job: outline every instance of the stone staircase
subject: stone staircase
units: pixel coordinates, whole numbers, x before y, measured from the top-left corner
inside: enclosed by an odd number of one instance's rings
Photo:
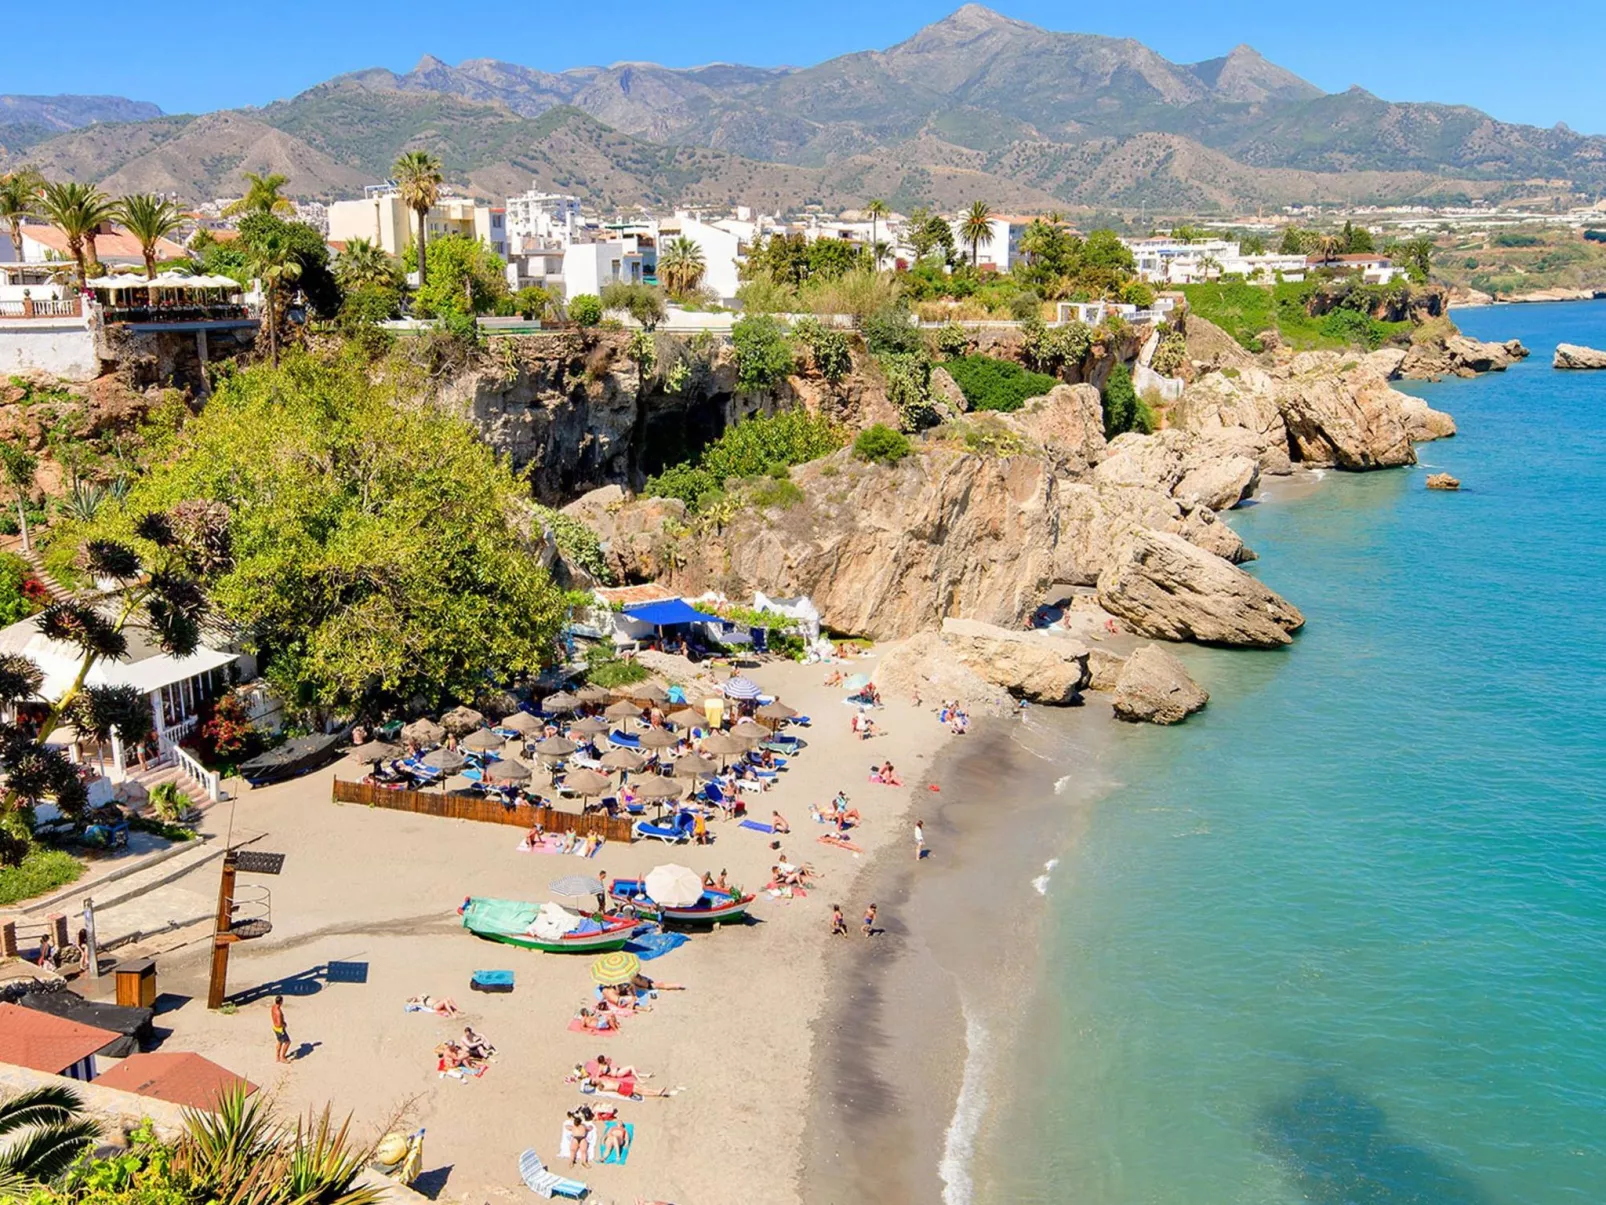
[[[63,586],[46,571],[39,551],[35,547],[24,552],[19,544],[16,550],[30,565],[35,575],[44,586],[52,602],[63,602],[77,597],[76,593]]]
[[[175,758],[170,755],[147,761],[145,769],[140,769],[137,764],[130,764],[127,768],[127,779],[140,783],[148,792],[163,783],[175,783],[190,800],[196,810],[204,810],[212,805],[204,787],[182,772]]]

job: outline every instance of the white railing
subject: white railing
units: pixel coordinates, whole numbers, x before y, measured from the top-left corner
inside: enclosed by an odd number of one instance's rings
[[[192,755],[182,748],[179,742],[193,732],[198,722],[198,718],[192,717],[158,731],[158,751],[161,758],[172,757],[180,775],[196,783],[204,789],[210,802],[218,802],[221,798],[220,778],[217,773],[208,769]]]

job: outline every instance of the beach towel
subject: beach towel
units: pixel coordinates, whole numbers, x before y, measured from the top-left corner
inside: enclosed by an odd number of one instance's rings
[[[749,819],[744,819],[739,824],[740,827],[768,834],[771,834],[775,831],[773,825]]]
[[[572,1145],[572,1137],[566,1124],[559,1127],[561,1132],[558,1156],[559,1160],[567,1160],[571,1157]],[[594,1125],[588,1123],[587,1150],[586,1157],[594,1162],[597,1158],[599,1136]]]
[[[618,1028],[611,1028],[603,1030],[595,1030],[587,1028],[581,1018],[575,1017],[569,1023],[567,1027],[569,1031],[584,1034],[590,1037],[606,1038],[616,1036],[621,1032]]]
[[[642,1096],[638,1094],[627,1096],[617,1092],[599,1089],[594,1087],[582,1085],[580,1089],[581,1093],[590,1096],[601,1096],[626,1101],[638,1102],[642,1100]]]
[[[627,1163],[631,1148],[633,1144],[633,1124],[610,1121],[605,1124],[602,1132],[604,1137],[616,1126],[622,1126],[626,1136],[624,1147],[620,1150],[610,1150],[600,1162],[623,1165]]]
[[[471,990],[490,993],[508,993],[513,991],[515,986],[515,973],[510,970],[487,970],[475,970],[471,976]]]
[[[634,938],[625,945],[625,950],[636,955],[642,961],[650,961],[671,952],[688,942],[689,938],[684,933],[650,933]]]
[[[855,853],[862,852],[862,848],[852,842],[845,839],[826,834],[817,838],[819,843],[844,849]]]

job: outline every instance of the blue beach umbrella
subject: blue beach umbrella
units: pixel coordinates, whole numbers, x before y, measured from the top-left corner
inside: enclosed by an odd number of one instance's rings
[[[761,688],[749,679],[743,676],[738,675],[727,680],[723,685],[724,694],[729,698],[746,700],[756,698],[761,692]]]

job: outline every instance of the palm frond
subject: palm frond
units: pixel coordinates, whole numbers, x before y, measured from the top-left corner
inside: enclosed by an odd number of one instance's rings
[[[50,1125],[70,1120],[83,1110],[83,1101],[74,1090],[66,1086],[48,1085],[14,1094],[0,1101],[0,1136],[11,1134],[31,1126]]]
[[[0,1172],[9,1172],[43,1183],[49,1183],[66,1172],[85,1150],[90,1149],[101,1135],[99,1123],[88,1117],[37,1127],[26,1132],[0,1153]]]

